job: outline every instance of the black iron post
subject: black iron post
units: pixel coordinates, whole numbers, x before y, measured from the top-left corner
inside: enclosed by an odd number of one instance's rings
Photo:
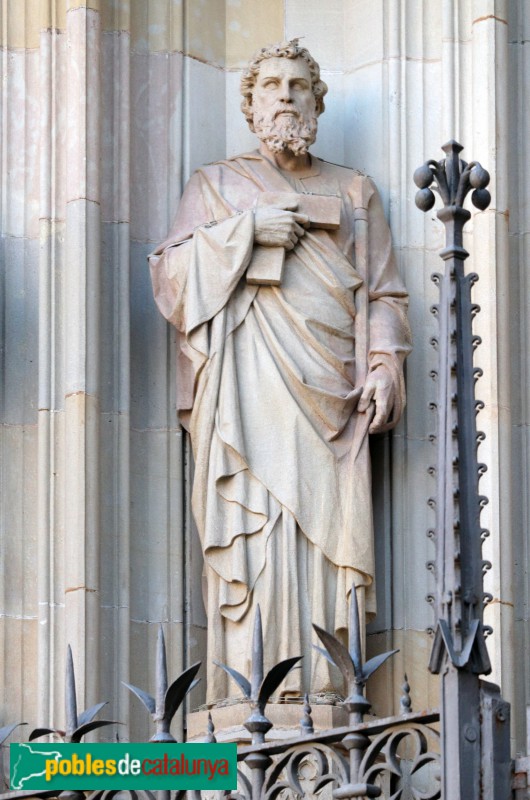
[[[473,366],[473,351],[481,340],[472,334],[472,320],[480,308],[471,302],[471,288],[478,276],[464,273],[464,263],[469,254],[463,247],[463,227],[472,215],[463,206],[466,195],[473,190],[471,201],[481,210],[487,208],[491,199],[488,191],[489,175],[478,162],[465,163],[459,156],[462,146],[452,140],[442,147],[447,157],[438,162],[431,160],[416,170],[414,180],[420,190],[415,197],[420,210],[427,211],[433,207],[435,198],[430,185],[438,192],[445,206],[436,213],[446,229],[446,245],[439,255],[446,263],[445,274],[432,276],[440,288],[440,303],[434,310],[439,319],[439,338],[435,340],[439,353],[437,417],[437,491],[432,503],[436,510],[435,540],[436,558],[433,565],[436,579],[434,602],[437,625],[429,669],[441,675],[442,791],[445,800],[481,800],[492,797],[491,788],[483,785],[483,748],[481,723],[481,674],[488,674],[491,669],[485,642],[483,572],[490,564],[482,560],[482,538],[489,533],[480,527],[480,511],[488,500],[479,494],[478,481],[486,467],[477,462],[477,446],[483,435],[476,432],[476,412],[483,405],[475,400],[474,385],[481,371]]]

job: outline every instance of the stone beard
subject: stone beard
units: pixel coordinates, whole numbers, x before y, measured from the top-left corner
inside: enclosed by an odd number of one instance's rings
[[[289,149],[294,155],[302,155],[307,153],[309,147],[315,142],[317,130],[317,117],[313,115],[307,118],[300,114],[294,115],[288,105],[269,114],[253,114],[253,125],[254,131],[261,141],[265,143],[272,153],[279,153]]]
[[[237,693],[213,658],[249,676],[253,619],[257,602],[261,606],[267,669],[282,659],[303,654],[302,669],[293,670],[281,686],[285,693],[342,691],[340,676],[310,644],[316,641],[311,622],[345,638],[348,625],[349,592],[355,584],[361,611],[374,612],[375,602],[369,430],[396,425],[405,403],[403,362],[410,349],[406,291],[395,267],[389,231],[377,191],[369,178],[306,154],[316,132],[316,100],[307,59],[275,57],[261,61],[252,95],[252,121],[262,142],[259,150],[197,169],[186,187],[169,238],[149,257],[154,293],[160,312],[178,329],[178,409],[181,422],[189,430],[195,459],[192,505],[204,556],[208,623],[207,700],[212,703]],[[272,199],[287,194],[299,201],[309,194],[340,198],[340,226],[333,229],[307,227],[309,220]],[[253,256],[279,244],[285,249],[285,263],[280,285],[256,284],[246,279]],[[376,385],[374,425],[366,398]],[[358,257],[356,238],[367,243],[368,259]],[[359,218],[365,227],[358,237]]]

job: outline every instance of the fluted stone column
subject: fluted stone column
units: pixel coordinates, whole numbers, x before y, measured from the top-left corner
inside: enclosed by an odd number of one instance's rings
[[[184,563],[182,438],[175,419],[173,340],[152,303],[145,255],[165,236],[180,193],[182,153],[182,9],[169,2],[129,3],[19,0],[2,4],[2,246],[2,497],[3,602],[1,623],[3,684],[2,722],[25,718],[31,725],[62,724],[65,646],[73,644],[80,707],[106,698],[112,701],[111,716],[127,723],[133,710],[132,735],[139,739],[149,733],[148,725],[121,685],[122,679],[149,686],[154,682],[154,648],[158,622],[168,623],[169,669],[177,673],[184,661]]]

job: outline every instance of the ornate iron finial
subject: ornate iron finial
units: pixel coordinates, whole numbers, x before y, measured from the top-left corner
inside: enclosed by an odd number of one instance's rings
[[[205,743],[216,743],[217,739],[215,735],[215,728],[212,717],[211,712],[208,712],[207,733],[205,739]]]
[[[408,681],[407,675],[405,672],[404,677],[404,682],[402,685],[403,696],[400,699],[400,705],[401,713],[403,714],[412,713],[412,705],[410,693],[411,688]]]
[[[217,661],[213,662],[228,673],[235,681],[242,690],[244,695],[250,702],[252,714],[244,724],[246,728],[253,736],[253,744],[263,743],[265,734],[273,725],[264,715],[265,708],[270,698],[297,662],[301,660],[302,656],[286,659],[273,666],[264,679],[264,656],[261,614],[259,605],[257,605],[254,623],[252,650],[251,679],[250,681],[234,669]]]
[[[175,714],[187,695],[199,682],[195,677],[201,665],[201,661],[196,663],[180,674],[174,682],[168,687],[166,652],[165,640],[162,627],[160,625],[157,642],[156,673],[156,699],[139,688],[122,681],[127,688],[137,696],[151,715],[156,725],[156,731],[150,741],[154,742],[175,743],[176,741],[170,732],[170,725]]]
[[[95,705],[83,712],[78,717],[77,710],[75,675],[71,648],[69,644],[67,650],[65,684],[65,730],[54,728],[36,728],[29,734],[29,742],[47,734],[55,734],[63,739],[65,743],[79,743],[86,734],[98,728],[110,725],[121,724],[115,721],[105,720],[94,720],[95,715],[108,703],[104,702]]]
[[[309,697],[307,693],[304,695],[303,716],[300,723],[300,731],[301,735],[310,735],[314,733],[314,727],[313,720],[311,714],[312,710],[309,701]]]
[[[347,687],[348,696],[342,705],[348,710],[350,726],[362,723],[364,714],[370,709],[371,705],[364,695],[365,686],[370,676],[390,657],[399,651],[394,650],[378,655],[363,664],[359,612],[355,585],[353,584],[350,595],[349,648],[345,647],[337,638],[313,623],[313,627],[326,649],[318,647],[316,649],[341,671]],[[342,787],[336,797],[378,797],[382,790],[376,785],[360,781],[360,770],[363,754],[371,740],[363,733],[349,733],[342,741],[343,746],[350,751],[350,784]]]
[[[261,614],[259,605],[257,605],[254,623],[252,650],[251,681],[236,670],[214,660],[216,665],[225,670],[235,681],[242,690],[244,695],[250,702],[251,714],[244,724],[245,728],[252,734],[252,745],[258,745],[264,742],[266,734],[273,725],[265,715],[265,708],[270,698],[297,662],[301,660],[302,656],[286,659],[273,666],[264,678],[264,656]],[[252,769],[252,796],[259,798],[266,768],[272,763],[270,757],[262,753],[256,752],[246,758],[245,763]]]
[[[491,202],[491,195],[487,189],[490,179],[489,173],[476,161],[467,164],[458,157],[464,147],[454,140],[451,140],[440,148],[446,153],[446,158],[440,161],[428,160],[414,172],[414,181],[419,190],[416,195],[415,201],[418,208],[426,213],[434,206],[435,197],[430,187],[434,184],[433,188],[439,195],[445,207],[456,207],[463,210],[463,204],[466,196],[473,188],[472,202],[480,210],[485,210]],[[465,211],[466,219],[470,218],[470,213]],[[438,211],[439,218],[444,220]]]
[[[353,586],[350,595],[349,644],[349,650],[335,637],[314,624],[313,627],[326,649],[315,647],[328,661],[339,668],[347,686],[348,696],[344,702],[344,706],[350,711],[361,715],[357,722],[362,721],[362,715],[369,710],[370,704],[364,696],[364,688],[369,677],[390,657],[399,651],[394,650],[375,656],[363,665],[359,613],[355,586]]]

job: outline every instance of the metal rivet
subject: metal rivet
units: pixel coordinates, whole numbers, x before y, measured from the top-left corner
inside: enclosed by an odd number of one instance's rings
[[[465,739],[470,742],[475,742],[477,739],[477,731],[474,726],[470,724],[465,727],[464,732]]]

